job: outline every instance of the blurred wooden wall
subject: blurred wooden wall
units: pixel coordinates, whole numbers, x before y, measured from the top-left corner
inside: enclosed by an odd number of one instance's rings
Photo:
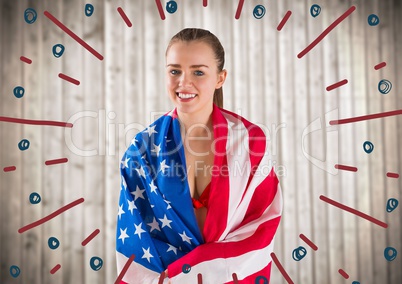
[[[272,139],[272,152],[283,190],[284,200],[283,218],[276,238],[275,252],[294,283],[402,283],[401,258],[401,207],[390,213],[385,212],[388,198],[401,199],[402,179],[385,177],[387,172],[402,173],[402,116],[397,116],[330,127],[329,120],[402,109],[402,89],[400,85],[402,73],[402,4],[399,0],[343,1],[289,1],[245,1],[240,19],[235,19],[238,1],[208,1],[208,6],[203,8],[201,0],[177,0],[178,10],[173,14],[165,12],[166,20],[161,20],[154,1],[128,1],[118,0],[90,1],[74,0],[54,1],[2,0],[0,7],[1,22],[0,31],[0,116],[44,120],[69,121],[75,124],[73,128],[25,125],[0,122],[0,167],[17,166],[14,172],[0,172],[1,187],[0,202],[0,283],[113,283],[117,276],[114,253],[117,200],[119,192],[119,159],[135,133],[172,107],[165,92],[164,77],[164,54],[169,38],[184,27],[202,27],[210,30],[220,38],[226,50],[226,68],[230,74],[224,87],[224,106],[262,126]],[[302,59],[296,56],[325,29],[354,4],[357,9]],[[43,217],[82,196],[86,201],[40,226],[19,235],[18,229]],[[388,223],[386,229],[319,200],[321,194]],[[100,61],[44,16],[44,10],[51,13],[103,56]],[[391,92],[386,95],[379,93],[377,84],[383,78],[394,83]],[[28,24],[24,21],[24,10],[30,7],[38,12],[36,23]],[[292,259],[292,251],[299,246],[307,248],[307,255],[299,262]],[[383,255],[385,247],[394,247],[399,254],[395,260],[388,262]],[[262,20],[254,18],[252,12],[257,3],[264,5],[267,10]],[[103,258],[104,266],[98,271],[92,270],[89,263],[92,256]],[[278,269],[273,265],[271,283],[286,283]],[[134,26],[129,29],[117,12],[117,7],[122,7]],[[54,44],[63,44],[66,50],[60,58],[53,57],[52,48]],[[347,78],[349,83],[333,91],[326,91],[326,86]],[[292,11],[292,16],[280,32],[275,29],[288,10]],[[58,78],[59,72],[80,80],[79,87]],[[334,164],[357,166],[358,172],[336,171]],[[45,167],[44,161],[67,157],[68,163]],[[380,25],[373,27],[368,25],[367,16],[374,13],[380,17]],[[33,191],[41,194],[42,202],[36,205],[29,204],[29,196]],[[303,233],[319,247],[315,252],[298,237]],[[97,228],[101,233],[84,247],[80,243]],[[310,14],[310,8],[314,3],[322,6],[321,14],[314,19]],[[49,237],[57,237],[61,246],[55,250],[48,248]],[[25,87],[25,95],[19,99],[12,94],[16,85]],[[367,139],[376,146],[371,154],[363,152],[363,144]],[[11,278],[9,270],[13,264],[21,268],[19,278]],[[84,15],[84,5],[92,3],[95,9],[91,18]],[[20,151],[17,145],[23,139],[28,139],[31,144],[27,151]],[[344,270],[351,276],[347,281],[338,273],[339,268]],[[29,65],[19,60],[22,54],[34,62]],[[388,65],[375,71],[374,66],[384,60]],[[62,266],[53,276],[49,271],[58,263]]]

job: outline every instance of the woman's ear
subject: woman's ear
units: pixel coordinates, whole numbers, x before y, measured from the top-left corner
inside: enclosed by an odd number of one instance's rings
[[[224,69],[223,70],[219,72],[218,77],[218,81],[215,88],[217,89],[221,88],[225,81],[227,75],[227,71],[228,70]]]

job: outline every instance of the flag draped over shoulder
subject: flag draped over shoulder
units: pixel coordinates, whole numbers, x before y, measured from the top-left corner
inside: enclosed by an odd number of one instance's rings
[[[203,283],[233,283],[232,273],[236,273],[239,283],[255,283],[255,278],[269,279],[271,266],[270,254],[273,250],[273,238],[279,224],[282,207],[282,199],[278,180],[273,169],[265,135],[260,128],[234,113],[221,109],[214,105],[212,116],[214,132],[214,159],[208,204],[208,209],[203,231],[199,229],[195,216],[187,180],[187,174],[179,121],[175,110],[157,120],[146,129],[136,135],[121,161],[121,186],[117,222],[116,243],[117,265],[119,274],[132,254],[136,255],[123,278],[123,283],[158,283],[160,273],[167,269],[171,283],[197,283],[197,275],[202,274]],[[190,271],[182,270],[186,266],[192,267]]]

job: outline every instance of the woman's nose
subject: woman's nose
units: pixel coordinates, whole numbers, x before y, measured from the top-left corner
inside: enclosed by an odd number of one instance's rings
[[[179,85],[182,86],[187,86],[191,85],[192,81],[191,83],[191,79],[189,75],[184,73],[182,73],[182,76],[181,74]]]

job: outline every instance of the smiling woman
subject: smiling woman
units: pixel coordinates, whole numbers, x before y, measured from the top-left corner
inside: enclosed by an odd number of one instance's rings
[[[116,237],[118,270],[120,274],[132,254],[136,256],[123,278],[123,283],[159,283],[160,272],[165,274],[165,283],[194,283],[201,273],[204,283],[230,283],[236,279],[245,283],[254,283],[257,278],[270,279],[271,262],[270,254],[273,250],[273,241],[280,219],[282,207],[281,191],[268,152],[267,140],[262,130],[242,117],[222,108],[222,87],[228,74],[224,66],[224,50],[218,39],[208,31],[200,29],[184,29],[172,38],[166,52],[166,73],[167,91],[175,109],[158,119],[146,129],[136,135],[123,157],[121,171],[121,188]],[[270,170],[264,175],[258,174],[268,166]],[[241,174],[236,170],[243,164]]]

